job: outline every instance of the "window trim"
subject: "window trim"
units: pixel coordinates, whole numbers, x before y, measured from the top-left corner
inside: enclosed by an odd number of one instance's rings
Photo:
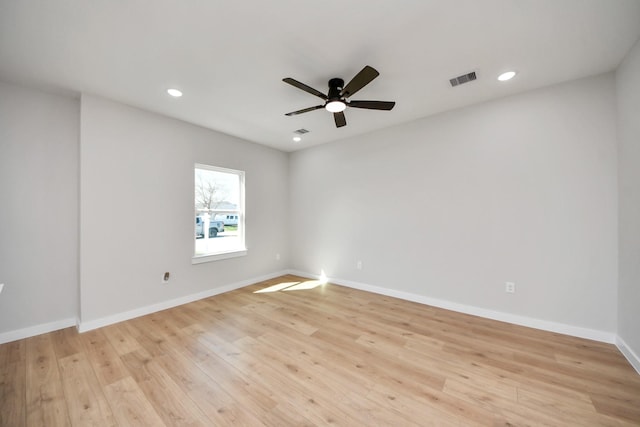
[[[196,239],[194,234],[193,243],[192,264],[198,264],[232,258],[245,256],[248,251],[246,246],[245,201],[245,171],[215,166],[199,163],[195,163],[193,169],[193,175],[194,179],[193,184],[195,187],[195,178],[196,170],[200,169],[236,175],[239,177],[239,193],[238,208],[234,210],[225,209],[213,210],[213,218],[217,214],[229,213],[238,215],[238,237],[240,242],[239,246],[232,249],[200,255],[195,254]],[[194,215],[199,214],[195,207],[195,191],[193,203],[194,209]]]
[[[239,249],[217,253],[213,253],[205,255],[193,256],[192,259],[192,265],[227,259],[239,257],[247,255],[247,251],[246,247],[243,251]]]

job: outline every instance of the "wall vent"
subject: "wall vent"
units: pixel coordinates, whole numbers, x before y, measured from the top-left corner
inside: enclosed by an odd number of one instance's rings
[[[473,72],[456,77],[449,80],[452,87],[453,87],[466,83],[473,81],[477,79],[476,73],[475,71]]]
[[[295,130],[294,133],[301,135],[311,132],[309,130],[302,128],[301,129]]]

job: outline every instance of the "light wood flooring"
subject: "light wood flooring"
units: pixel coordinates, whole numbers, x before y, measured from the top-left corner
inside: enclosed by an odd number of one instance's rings
[[[640,425],[640,377],[614,346],[493,321],[330,284],[313,287],[318,283],[297,277],[285,276],[165,311],[80,334],[72,328],[0,345],[0,426],[225,426],[229,425],[274,426],[338,425],[351,426],[507,425],[594,426]]]

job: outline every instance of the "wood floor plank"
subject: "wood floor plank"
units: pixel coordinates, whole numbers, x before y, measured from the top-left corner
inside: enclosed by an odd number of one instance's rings
[[[596,410],[590,398],[586,395],[580,399],[576,399],[571,396],[566,396],[559,394],[552,394],[547,391],[541,392],[525,387],[520,387],[518,390],[518,404],[526,406],[532,409],[542,409],[543,412],[552,414],[559,419],[563,418],[567,421],[579,417],[584,416],[589,417],[596,414]]]
[[[504,388],[498,387],[479,387],[470,382],[467,382],[452,378],[446,380],[443,390],[446,394],[456,397],[473,404],[490,410],[499,412],[499,408],[512,408],[516,406],[518,402],[518,395],[516,387],[504,394]]]
[[[128,372],[119,358],[118,352],[113,347],[108,339],[102,329],[88,331],[82,335],[82,339],[88,360],[91,364],[98,379],[103,386],[107,385],[128,376]]]
[[[129,353],[148,353],[152,356],[164,355],[170,346],[164,333],[160,330],[150,327],[149,319],[143,318],[134,319],[128,326],[131,333],[140,345],[139,349]]]
[[[211,421],[202,412],[193,401],[186,396],[165,371],[150,355],[142,351],[136,351],[123,356],[122,359],[135,381],[164,423],[169,426],[204,426],[211,425]]]
[[[314,414],[307,416],[312,420],[319,416],[326,422],[330,420],[341,420],[352,425],[358,419],[351,407],[345,404],[348,393],[332,382],[328,381],[328,377],[317,371],[302,358],[298,357],[288,349],[281,349],[265,341],[259,341],[247,336],[242,343],[236,343],[242,349],[251,349],[251,353],[256,352],[262,355],[265,366],[272,368],[271,373],[275,373],[280,378],[284,378],[294,393],[308,396],[306,401],[290,401],[298,406],[303,405],[309,406]],[[326,411],[324,415],[315,409],[316,405]],[[262,376],[270,375],[265,368],[259,368],[264,370]],[[326,398],[332,395],[331,402],[327,402]],[[334,407],[327,410],[327,406]]]
[[[271,414],[268,418],[280,419],[276,417],[280,412],[279,408],[284,407],[274,397],[274,392],[269,388],[263,388],[260,383],[249,378],[219,357],[205,345],[199,342],[195,342],[190,345],[185,354],[195,356],[190,358],[208,377],[213,379],[237,401],[244,406],[245,410],[249,411],[261,419],[266,414]],[[189,334],[197,334],[198,327],[194,325],[190,330]]]
[[[307,387],[312,393],[322,396],[329,394],[334,396],[334,402],[338,402],[338,408],[344,413],[350,414],[352,418],[367,425],[375,425],[379,423],[383,425],[396,425],[401,419],[403,425],[415,425],[415,421],[405,417],[403,413],[391,408],[382,407],[376,402],[366,397],[361,391],[372,389],[376,381],[359,375],[352,375],[349,371],[336,369],[336,364],[331,358],[325,359],[318,354],[311,345],[301,347],[288,344],[276,339],[274,335],[265,335],[259,338],[264,347],[271,347],[271,350],[260,350],[261,354],[268,354],[271,360],[287,361],[285,366],[289,372],[297,376],[299,381]],[[369,386],[363,386],[366,382]],[[281,349],[281,353],[276,352]]]
[[[0,345],[0,362],[7,363],[24,362],[26,357],[26,340],[22,339]]]
[[[138,426],[209,425],[228,426],[303,426],[326,425],[371,426],[515,426],[640,426],[640,377],[613,345],[508,324],[291,275],[286,275],[185,305],[81,334],[70,328],[0,346],[0,426],[38,426],[101,425]]]
[[[634,422],[640,425],[640,391],[626,397],[611,396],[611,393],[600,392],[590,393],[590,397],[598,413],[601,414],[631,422]]]
[[[131,427],[166,426],[133,378],[128,376],[110,384],[103,388],[113,410],[114,417],[120,427]]]
[[[83,349],[81,337],[76,328],[72,327],[62,329],[51,333],[53,343],[57,358],[60,359],[74,354],[81,353]]]
[[[141,345],[132,334],[128,326],[127,321],[102,328],[103,332],[111,344],[112,347],[120,356],[137,350],[141,349]]]
[[[26,365],[24,360],[0,364],[0,426],[21,426],[26,424]]]
[[[262,422],[254,415],[248,411],[221,386],[212,378],[208,376],[196,365],[192,364],[178,352],[161,356],[154,359],[169,375],[182,390],[203,412],[215,426],[263,426]]]
[[[287,363],[272,363],[273,357],[268,352],[261,353],[258,359],[251,350],[257,343],[248,336],[239,344],[228,343],[211,334],[205,333],[201,337],[218,356],[234,367],[244,375],[264,388],[271,389],[275,399],[281,404],[287,404],[296,408],[301,415],[316,425],[332,424],[342,418],[346,424],[355,425],[347,422],[352,418],[347,413],[336,411],[335,407],[337,403],[334,399],[331,403],[325,402],[325,394],[317,395],[312,388],[306,386],[297,374],[298,369],[295,365]]]
[[[26,424],[26,340],[23,339],[0,345],[0,426],[20,426]]]
[[[89,361],[88,356],[83,353],[77,353],[58,360],[61,374],[63,387],[72,426],[94,426],[98,427],[105,426],[118,426],[106,399],[102,388]]]
[[[31,426],[41,426],[45,427],[70,425],[70,421],[67,408],[67,402],[64,395],[60,374],[51,334],[43,334],[26,340],[26,425]]]
[[[310,425],[310,421],[300,415],[286,402],[278,401],[275,392],[269,388],[265,388],[261,382],[247,376],[222,360],[215,356],[197,363],[198,367],[228,392],[247,411],[267,425],[287,425],[295,422],[295,425]]]
[[[208,376],[190,357],[194,354],[189,351],[195,349],[196,359],[201,355],[205,357],[205,353],[199,352],[196,340],[178,331],[179,324],[185,328],[198,325],[189,320],[173,324],[176,328],[163,328],[158,331],[166,340],[163,346],[163,352],[159,353],[153,344],[152,349],[158,354],[153,360],[158,363],[182,390],[204,413],[215,426],[259,426],[263,424],[250,412],[245,410],[229,393],[229,389],[221,386],[216,380],[217,376]],[[182,319],[196,319],[191,317],[184,317]],[[175,316],[170,317],[175,320]]]

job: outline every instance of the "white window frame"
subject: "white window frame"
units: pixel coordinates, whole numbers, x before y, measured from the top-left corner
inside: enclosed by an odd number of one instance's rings
[[[196,255],[195,250],[196,240],[196,236],[192,234],[194,239],[192,264],[197,264],[238,257],[247,255],[247,250],[245,240],[245,173],[244,171],[197,163],[196,162],[193,169],[194,185],[195,190],[195,177],[197,169],[209,170],[211,171],[238,175],[239,179],[239,198],[237,210],[221,209],[215,209],[211,210],[213,219],[218,214],[238,214],[238,237],[240,244],[232,249],[200,255]],[[194,214],[199,214],[195,208],[195,191],[193,200]]]

